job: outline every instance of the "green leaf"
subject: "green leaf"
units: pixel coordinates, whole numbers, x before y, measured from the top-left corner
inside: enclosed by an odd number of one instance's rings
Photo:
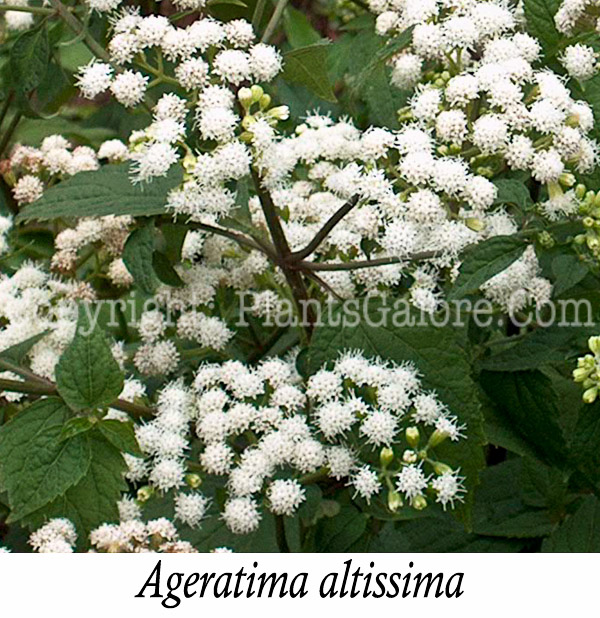
[[[458,445],[443,445],[436,451],[441,459],[452,466],[461,468],[461,474],[466,477],[467,496],[464,504],[457,506],[454,513],[468,524],[470,507],[473,499],[473,490],[478,481],[478,472],[484,465],[482,446],[484,439],[482,429],[482,414],[476,394],[477,390],[471,376],[471,366],[463,346],[463,333],[450,327],[437,327],[420,322],[421,314],[412,314],[406,317],[405,326],[394,326],[391,319],[386,324],[378,325],[386,308],[383,300],[373,300],[368,304],[369,320],[362,321],[357,325],[337,321],[344,317],[340,307],[333,313],[330,322],[315,328],[306,361],[309,374],[313,374],[324,364],[337,358],[341,350],[354,349],[363,350],[367,356],[377,356],[397,362],[412,361],[423,376],[423,386],[427,389],[434,389],[453,414],[457,415],[460,423],[466,425],[466,439]]]
[[[497,411],[505,417],[519,434],[534,448],[539,457],[563,468],[566,462],[566,444],[559,422],[558,397],[551,380],[539,371],[503,372],[483,371],[480,377],[481,384],[488,395],[493,401]]]
[[[75,436],[89,431],[94,427],[94,423],[92,417],[85,416],[81,417],[70,418],[64,425],[59,437],[59,441],[69,440]]]
[[[165,177],[155,178],[152,182],[133,184],[130,179],[130,168],[128,163],[101,166],[99,170],[81,172],[48,189],[40,199],[22,209],[17,218],[19,221],[35,219],[44,220],[65,217],[82,217],[116,215],[149,216],[166,212],[165,206],[169,192],[181,184],[182,178],[182,167],[173,165]]]
[[[33,347],[47,335],[51,330],[45,330],[19,343],[0,351],[0,358],[13,363],[17,365],[21,365]]]
[[[47,398],[39,401],[19,413],[8,423],[0,428],[0,458],[3,480],[7,490],[11,508],[10,521],[20,520],[51,502],[80,480],[86,473],[90,463],[90,452],[87,442],[83,436],[76,436],[69,440],[59,441],[63,426],[69,415],[69,410],[59,398]]]
[[[349,551],[356,542],[360,540],[366,530],[367,518],[366,514],[362,513],[353,506],[343,506],[338,514],[334,517],[325,517],[319,520],[316,532],[316,550],[320,552],[339,553],[343,553]]]
[[[284,65],[282,76],[287,82],[301,84],[326,101],[333,102],[337,101],[328,77],[327,68],[328,42],[324,41],[307,46],[292,50],[284,54]]]
[[[522,240],[508,236],[497,236],[479,243],[465,252],[462,264],[456,281],[448,296],[449,299],[458,299],[468,294],[477,292],[483,284],[495,275],[507,268],[524,253],[526,245]]]
[[[120,452],[102,436],[96,432],[84,433],[91,455],[90,463],[86,473],[77,484],[73,485],[61,496],[41,511],[34,514],[28,519],[28,523],[32,528],[41,525],[45,519],[53,517],[66,517],[74,523],[78,532],[80,546],[86,545],[89,532],[102,523],[119,522],[117,503],[123,491],[127,491],[127,484],[124,479],[123,475],[127,468],[126,464]]]
[[[577,553],[600,552],[600,501],[594,496],[587,496],[575,513],[566,519],[544,542],[542,546],[542,552]]]
[[[499,192],[494,203],[497,205],[510,204],[514,204],[522,208],[524,208],[532,203],[532,202],[529,190],[525,184],[517,180],[511,179],[500,179],[493,182]]]
[[[149,294],[154,292],[158,284],[157,276],[153,268],[153,258],[155,250],[156,238],[156,233],[153,224],[147,224],[133,231],[129,236],[125,244],[122,256],[125,265],[132,276],[137,286],[143,291]]]
[[[555,26],[554,17],[561,3],[561,0],[524,0],[523,5],[528,28],[531,34],[538,38],[543,48],[546,58],[551,58],[557,55],[558,49],[558,44],[561,37]]]
[[[184,285],[183,281],[172,265],[167,256],[163,252],[156,251],[152,256],[151,262],[152,264],[152,269],[161,282],[172,287],[180,287]]]
[[[10,63],[12,82],[22,94],[29,93],[40,85],[48,68],[50,57],[50,46],[45,23],[41,21],[39,25],[21,34],[12,46],[10,57]]]
[[[580,403],[580,410],[577,422],[573,431],[571,450],[576,466],[586,477],[589,481],[595,485],[600,484],[600,400],[592,404],[584,404]]]
[[[75,337],[62,355],[56,367],[56,380],[58,392],[68,405],[74,410],[93,409],[107,406],[117,399],[123,388],[123,376],[118,364],[112,355],[111,350],[102,331],[96,326],[92,329],[82,310],[78,323]]]
[[[554,526],[549,511],[545,509],[536,509],[529,506],[522,500],[521,479],[521,462],[518,458],[487,468],[481,475],[481,484],[477,491],[474,512],[474,522],[473,529],[477,534],[513,538],[541,537],[550,533]]]
[[[600,74],[596,74],[595,76],[585,82],[584,87],[586,88],[582,92],[582,96],[591,106],[594,118],[594,127],[591,134],[597,139],[600,135]]]
[[[552,270],[556,279],[554,284],[553,295],[556,297],[571,289],[585,278],[589,271],[588,267],[575,255],[566,254],[555,257],[552,263]]]
[[[289,5],[285,10],[283,17],[283,27],[288,41],[293,48],[299,48],[311,45],[321,40],[321,35],[314,29],[305,13],[304,13]]]
[[[135,434],[133,424],[128,422],[124,422],[113,419],[106,419],[101,421],[97,424],[97,428],[107,441],[120,451],[137,456],[142,456]]]

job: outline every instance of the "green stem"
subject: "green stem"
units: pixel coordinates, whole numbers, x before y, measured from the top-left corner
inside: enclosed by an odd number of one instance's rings
[[[0,111],[0,128],[9,110],[11,104],[14,99],[15,94],[13,90],[11,90],[5,100]]]
[[[277,28],[282,17],[285,9],[288,3],[288,0],[279,0],[271,17],[268,23],[264,33],[261,39],[261,43],[268,43]]]
[[[16,113],[9,124],[7,129],[2,138],[0,142],[0,156],[1,158],[6,149],[9,144],[14,132],[16,129],[22,117],[22,113]]]
[[[413,261],[419,261],[433,258],[439,255],[437,251],[423,251],[425,252],[416,253],[406,257],[407,258],[390,257],[371,260],[337,263],[320,263],[305,261],[301,261],[293,266],[300,269],[322,271],[336,271],[351,270],[390,265],[404,262],[408,260]]]
[[[252,25],[255,32],[257,32],[261,22],[266,4],[266,0],[257,0],[256,6],[253,14],[252,21]]]
[[[26,6],[8,5],[2,4],[4,5],[0,5],[0,11],[8,11],[25,12],[38,15],[52,15],[56,13],[55,9],[46,8],[42,7]]]

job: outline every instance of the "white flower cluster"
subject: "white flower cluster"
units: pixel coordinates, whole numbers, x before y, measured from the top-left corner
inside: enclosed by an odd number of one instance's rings
[[[34,23],[34,15],[30,12],[14,10],[2,11],[4,16],[4,20],[7,30],[17,32],[29,29]],[[10,5],[17,7],[29,7],[29,0],[11,0]],[[9,4],[7,1],[5,4]]]
[[[189,542],[181,540],[175,524],[166,518],[162,517],[145,523],[138,519],[130,519],[117,524],[103,524],[90,532],[90,541],[93,551],[104,553],[197,553],[197,551]]]
[[[36,552],[43,553],[72,553],[77,539],[77,535],[75,527],[71,521],[63,518],[56,518],[49,521],[30,535],[29,543]]]
[[[40,148],[36,148],[19,144],[14,147],[8,161],[11,173],[14,177],[14,184],[12,188],[13,195],[18,204],[22,205],[34,202],[42,196],[44,189],[48,183],[84,171],[97,170],[99,166],[98,156],[94,150],[87,146],[78,146],[74,148],[67,139],[59,135],[52,135],[43,139]]]
[[[322,369],[303,383],[291,359],[269,358],[253,368],[236,361],[202,364],[197,372],[191,390],[180,381],[172,382],[159,393],[156,419],[136,427],[136,436],[146,459],[125,455],[129,467],[128,480],[138,483],[148,481],[150,486],[161,492],[175,490],[175,518],[193,527],[200,525],[207,512],[207,499],[198,492],[180,493],[185,485],[196,486],[187,463],[196,435],[203,447],[198,460],[205,474],[227,477],[228,496],[221,517],[234,534],[245,534],[256,530],[261,520],[261,500],[274,514],[292,516],[305,499],[304,475],[322,474],[338,480],[347,479],[361,497],[368,501],[382,489],[383,472],[369,464],[370,454],[384,447],[398,449],[396,470],[386,472],[396,478],[398,489],[414,507],[423,508],[423,492],[428,489],[443,506],[460,499],[464,490],[458,472],[439,462],[434,462],[434,474],[425,477],[424,469],[427,449],[447,439],[457,442],[462,436],[462,426],[433,393],[423,391],[416,368],[408,363],[397,365],[377,359],[369,360],[355,351],[341,356],[331,370]],[[417,425],[430,437],[426,447],[417,448],[418,439],[401,448],[402,432],[408,428],[418,434]],[[422,475],[425,484],[417,491],[407,480]]]
[[[49,330],[47,335],[35,344],[27,354],[28,365],[34,373],[53,380],[55,367],[62,353],[75,334],[77,318],[77,310],[76,299],[93,299],[93,292],[87,283],[79,282],[70,282],[52,277],[40,267],[30,262],[25,262],[10,276],[0,274],[0,317],[3,323],[0,327],[0,350],[6,349]],[[22,397],[14,393],[3,393],[12,399]]]
[[[234,197],[224,184],[248,174],[250,155],[246,148],[235,136],[240,119],[235,107],[234,91],[243,83],[271,81],[281,71],[282,59],[275,47],[256,42],[251,24],[241,19],[223,23],[211,18],[200,18],[184,29],[173,26],[167,17],[156,15],[142,17],[138,11],[127,9],[113,19],[113,35],[108,46],[112,62],[119,70],[107,63],[94,60],[79,71],[78,85],[84,97],[93,98],[108,90],[125,106],[132,107],[143,101],[150,79],[145,73],[128,67],[137,63],[140,69],[157,77],[157,81],[174,85],[188,92],[187,101],[172,93],[164,94],[153,108],[153,123],[143,131],[134,132],[130,139],[135,181],[146,181],[165,174],[179,159],[183,148],[188,156],[182,163],[189,174],[184,191],[172,197],[178,212],[224,214],[234,205]],[[216,146],[196,158],[185,144],[188,133],[188,113],[195,109],[195,127],[203,140],[216,142]],[[151,52],[175,64],[174,75],[165,75],[162,68],[148,65],[146,54]]]
[[[12,217],[8,216],[0,216],[0,256],[8,252],[10,248],[8,237],[9,233],[13,226],[13,221]]]
[[[90,245],[95,245],[96,253],[103,260],[106,256],[110,261],[107,271],[108,276],[115,285],[127,287],[133,283],[133,279],[127,270],[121,258],[124,245],[134,221],[133,217],[109,215],[105,217],[83,218],[78,220],[75,226],[66,228],[58,233],[55,237],[55,252],[52,257],[51,264],[52,268],[62,272],[72,271],[76,267],[78,256],[82,249]]]
[[[597,10],[600,6],[599,0],[563,0],[554,18],[557,29],[562,33],[566,35],[572,35],[579,24],[593,24],[597,30],[600,30],[600,20],[598,19]]]
[[[533,303],[539,308],[550,301],[552,290],[552,285],[550,281],[540,276],[541,270],[534,248],[529,246],[521,257],[504,270],[487,281],[481,286],[481,290],[487,298],[496,303],[511,315],[525,308]]]

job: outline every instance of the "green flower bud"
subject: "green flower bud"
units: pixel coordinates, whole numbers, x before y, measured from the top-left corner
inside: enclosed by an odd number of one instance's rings
[[[150,486],[145,486],[138,489],[137,494],[137,500],[142,503],[147,502],[151,498],[154,493],[154,489]]]
[[[264,94],[264,90],[261,86],[257,85],[253,85],[250,89],[252,96],[253,102],[258,102],[263,95]]]
[[[585,195],[586,195],[587,189],[585,185],[581,183],[577,185],[575,189],[575,193],[576,197],[580,200],[584,199]]]
[[[594,202],[593,200],[594,206],[600,206],[600,192],[599,192],[594,195]]]
[[[270,105],[272,100],[270,95],[266,94],[263,94],[260,98],[258,102],[261,110],[266,110]]]
[[[419,495],[414,498],[411,503],[412,507],[419,511],[424,510],[427,506],[427,501],[425,497],[421,495]]]
[[[199,475],[194,473],[190,473],[185,476],[185,481],[188,486],[193,489],[197,489],[202,483],[202,479]]]
[[[588,346],[591,352],[597,355],[600,353],[600,336],[593,336],[588,339]]]
[[[576,182],[576,179],[574,175],[570,173],[562,173],[559,178],[559,182],[562,186],[567,187],[569,188],[574,186]]]
[[[253,92],[250,88],[242,87],[238,92],[238,99],[244,108],[248,110],[254,102]]]
[[[588,216],[583,218],[582,222],[584,226],[584,227],[591,228],[594,226],[595,222],[595,221],[592,217]]]
[[[588,377],[590,373],[590,369],[582,368],[583,367],[575,369],[572,373],[573,377],[573,378],[576,383],[585,381]]]
[[[474,218],[470,217],[465,220],[465,223],[468,228],[476,232],[482,231],[485,227],[485,223],[479,218]]]
[[[444,463],[440,462],[435,462],[433,465],[434,472],[438,475],[441,475],[447,473],[454,471],[453,470],[450,466]]]
[[[413,426],[414,427],[407,427],[405,435],[406,435],[406,439],[408,443],[412,448],[416,448],[418,446],[420,439],[420,434],[418,428]]]
[[[380,462],[382,467],[385,468],[392,462],[394,457],[394,453],[392,449],[388,447],[383,447],[380,452]]]
[[[444,442],[449,436],[448,432],[441,431],[436,429],[431,436],[428,443],[427,448],[434,448]]]
[[[594,387],[587,389],[583,394],[583,399],[584,403],[589,404],[593,403],[596,399],[598,395],[598,386],[594,386]]]
[[[400,495],[395,491],[388,491],[388,509],[393,513],[397,512],[403,505],[403,501]]]

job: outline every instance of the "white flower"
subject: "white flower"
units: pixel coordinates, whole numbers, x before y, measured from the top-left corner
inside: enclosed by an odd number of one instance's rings
[[[178,493],[175,498],[175,519],[177,519],[193,528],[197,528],[204,517],[205,517],[208,505],[208,501],[205,496],[200,493]]]
[[[248,54],[240,50],[223,50],[216,55],[214,59],[212,68],[214,73],[222,78],[226,81],[236,85],[240,84],[241,82],[250,78],[252,72],[250,64],[250,58]]]
[[[247,534],[254,531],[258,528],[261,518],[255,501],[250,498],[233,498],[226,502],[222,516],[228,529],[235,534]]]
[[[421,495],[428,485],[428,480],[420,466],[413,464],[403,466],[401,472],[396,475],[396,486],[399,492],[404,493],[409,500]]]
[[[133,107],[142,101],[144,97],[149,78],[138,72],[128,70],[117,75],[114,79],[110,87],[111,91],[117,100],[126,107]]]
[[[274,514],[279,515],[293,516],[300,505],[305,499],[305,491],[298,481],[289,479],[284,480],[276,480],[271,483],[267,490],[267,498],[269,501],[270,509]]]
[[[575,44],[567,47],[559,60],[572,78],[582,81],[592,78],[595,74],[597,69],[597,59],[596,54],[593,48],[589,46],[581,44]]]
[[[437,476],[431,483],[432,487],[437,493],[436,501],[441,503],[445,511],[448,502],[453,506],[454,500],[462,501],[463,499],[462,495],[465,491],[463,484],[464,478],[459,476],[458,475],[458,471],[449,471]]]
[[[131,158],[133,161],[133,183],[147,181],[155,177],[166,175],[170,168],[179,158],[177,151],[170,145],[165,143],[157,142],[155,143],[145,144],[140,151],[132,153]]]
[[[282,66],[282,58],[280,53],[275,47],[261,43],[254,46],[249,50],[249,63],[250,69],[254,77],[260,81],[268,82],[274,79],[281,70]]]
[[[85,98],[92,99],[109,89],[111,85],[113,74],[113,70],[109,64],[95,60],[93,60],[87,65],[78,69],[78,78],[76,84]]]
[[[382,486],[377,477],[377,472],[366,465],[359,468],[350,478],[350,483],[355,489],[357,494],[369,502],[373,495],[376,495],[380,491]]]

